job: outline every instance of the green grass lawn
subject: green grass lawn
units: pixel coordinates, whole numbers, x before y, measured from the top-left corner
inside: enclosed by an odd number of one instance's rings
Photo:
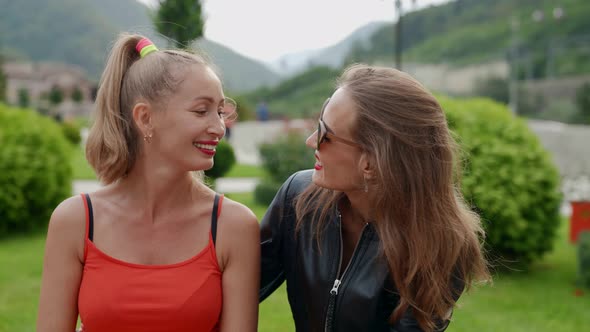
[[[580,297],[575,296],[577,272],[577,258],[576,247],[567,241],[568,221],[564,219],[562,223],[554,250],[542,260],[534,265],[529,272],[514,272],[495,275],[493,284],[477,289],[461,298],[460,303],[461,307],[455,311],[454,320],[448,331],[468,331],[475,330],[479,332],[498,331],[590,331],[590,290],[586,289],[584,295]]]
[[[259,312],[259,327],[258,331],[265,332],[290,331],[294,331],[294,326],[289,306],[288,304],[285,283],[270,296],[260,305]],[[254,203],[254,199],[252,193],[234,193],[232,194],[227,194],[228,198],[238,201],[251,208],[260,221],[268,207],[259,205]]]
[[[235,164],[230,170],[224,177],[232,178],[239,177],[261,178],[267,175],[262,166]]]
[[[44,245],[44,233],[35,236],[25,237],[20,237],[2,240],[0,246],[0,332],[7,332],[20,331],[24,332],[35,331],[35,326],[37,310],[40,278],[42,270],[42,265]]]
[[[88,163],[85,156],[84,148],[75,145],[72,149],[72,157],[71,161],[73,170],[73,179],[82,180],[96,180],[97,178],[92,167]]]
[[[447,331],[516,331],[563,332],[586,331],[590,325],[590,289],[581,297],[574,297],[576,273],[576,256],[575,247],[567,243],[567,221],[563,221],[554,251],[532,267],[531,271],[526,273],[506,273],[494,276],[494,284],[478,288],[463,296],[460,301],[461,307],[455,310],[453,322]],[[25,237],[17,237],[0,241],[0,320],[0,332],[26,331],[34,331],[43,254],[44,234]],[[260,306],[259,332],[294,331],[284,285]],[[255,205],[251,194],[231,194],[227,196],[250,206],[260,219],[266,207]]]

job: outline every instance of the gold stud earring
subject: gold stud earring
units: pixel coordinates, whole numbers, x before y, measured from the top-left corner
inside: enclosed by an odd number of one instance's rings
[[[146,143],[151,143],[153,134],[152,133],[151,131],[146,134],[145,134],[143,138]]]

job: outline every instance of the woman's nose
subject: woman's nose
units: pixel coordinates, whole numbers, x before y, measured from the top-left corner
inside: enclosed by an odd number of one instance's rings
[[[317,130],[316,130],[307,138],[305,142],[306,146],[315,149],[316,147],[317,138],[316,140],[317,134]]]
[[[225,133],[225,124],[223,119],[221,118],[217,118],[217,120],[211,120],[208,126],[208,132],[215,135],[219,137],[223,137]]]

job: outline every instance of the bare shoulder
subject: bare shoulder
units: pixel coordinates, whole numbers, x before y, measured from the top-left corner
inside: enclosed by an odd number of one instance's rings
[[[51,216],[49,223],[47,236],[49,240],[60,243],[69,247],[75,248],[80,257],[82,257],[86,226],[86,214],[83,199],[78,195],[66,199],[55,208]]]
[[[86,213],[83,200],[79,194],[66,199],[59,204],[53,211],[50,221],[50,228],[57,229],[65,228],[66,229],[80,227],[85,228],[85,223]]]
[[[219,228],[230,228],[229,232],[240,232],[254,229],[258,232],[258,220],[254,213],[246,206],[240,203],[225,197],[223,200],[219,224]]]
[[[242,204],[226,198],[224,198],[222,207],[218,222],[218,245],[216,246],[221,269],[223,272],[231,261],[237,262],[240,260],[244,260],[248,261],[256,259],[259,255],[258,251],[260,244],[260,234],[258,221],[255,215],[249,208]],[[232,257],[239,258],[238,260],[232,259]]]

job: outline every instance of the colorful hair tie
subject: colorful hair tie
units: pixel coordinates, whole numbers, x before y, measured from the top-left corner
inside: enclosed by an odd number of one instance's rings
[[[143,38],[137,43],[136,48],[137,52],[139,53],[141,58],[143,58],[147,55],[153,52],[158,50],[158,48],[154,45],[152,41],[147,38]]]

